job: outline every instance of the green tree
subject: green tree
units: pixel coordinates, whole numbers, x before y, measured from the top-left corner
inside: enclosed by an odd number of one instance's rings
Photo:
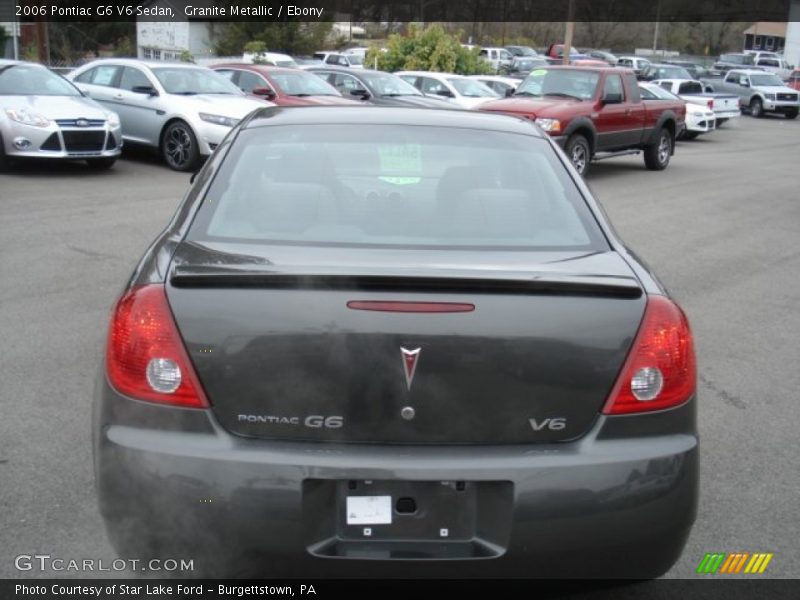
[[[393,34],[388,37],[386,53],[374,47],[369,50],[365,61],[366,65],[373,65],[377,59],[378,69],[387,71],[410,70],[422,70],[463,74],[479,74],[492,72],[492,66],[478,56],[478,49],[468,49],[461,46],[458,34],[448,35],[440,24],[434,24],[423,29],[415,25],[409,26],[407,35]]]
[[[325,47],[332,28],[332,22],[272,22],[242,21],[214,25],[213,34],[216,52],[220,56],[238,56],[244,52],[247,45],[256,42],[263,44],[263,51],[271,51],[297,55],[310,54]]]

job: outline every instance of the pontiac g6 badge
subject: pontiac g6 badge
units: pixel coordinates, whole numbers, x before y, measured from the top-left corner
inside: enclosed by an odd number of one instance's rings
[[[418,348],[411,350],[401,347],[401,352],[406,381],[408,390],[410,391],[417,365],[421,348]]]

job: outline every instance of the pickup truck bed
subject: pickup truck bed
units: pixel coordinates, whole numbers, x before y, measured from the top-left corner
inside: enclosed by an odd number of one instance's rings
[[[715,114],[718,126],[729,119],[740,116],[739,99],[738,95],[726,93],[706,92],[709,84],[704,81],[680,79],[662,79],[651,82],[681,97],[685,101],[704,105],[711,109]]]

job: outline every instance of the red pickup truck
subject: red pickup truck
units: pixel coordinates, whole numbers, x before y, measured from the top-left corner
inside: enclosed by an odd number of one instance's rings
[[[511,97],[481,104],[478,110],[504,113],[533,120],[557,141],[580,174],[585,174],[591,161],[625,154],[644,153],[644,163],[649,170],[660,170],[666,168],[674,151],[675,138],[684,129],[685,105],[684,101],[643,100],[640,96],[635,74],[631,70],[608,67],[584,67],[550,66],[536,69],[521,83]]]

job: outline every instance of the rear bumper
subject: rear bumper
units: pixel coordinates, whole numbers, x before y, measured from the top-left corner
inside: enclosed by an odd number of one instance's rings
[[[150,549],[156,547],[192,560],[201,573],[262,575],[267,563],[279,574],[334,576],[464,576],[466,561],[470,575],[541,577],[655,577],[668,570],[680,554],[695,517],[698,492],[698,443],[694,430],[695,402],[645,417],[600,417],[590,432],[577,442],[519,446],[419,447],[273,442],[240,438],[220,429],[210,412],[164,408],[119,397],[103,380],[99,385],[94,420],[95,466],[100,507],[111,539],[122,558],[154,558]],[[308,483],[334,480],[503,482],[504,489],[511,490],[507,512],[486,516],[494,550],[493,558],[444,553],[435,541],[431,553],[408,554],[409,544],[371,541],[350,545],[350,557],[320,558],[311,554],[320,545],[319,522],[328,509],[307,502]]]
[[[741,111],[737,108],[738,109],[726,110],[718,110],[720,111],[715,110],[714,112],[717,119],[729,119],[741,116]]]

